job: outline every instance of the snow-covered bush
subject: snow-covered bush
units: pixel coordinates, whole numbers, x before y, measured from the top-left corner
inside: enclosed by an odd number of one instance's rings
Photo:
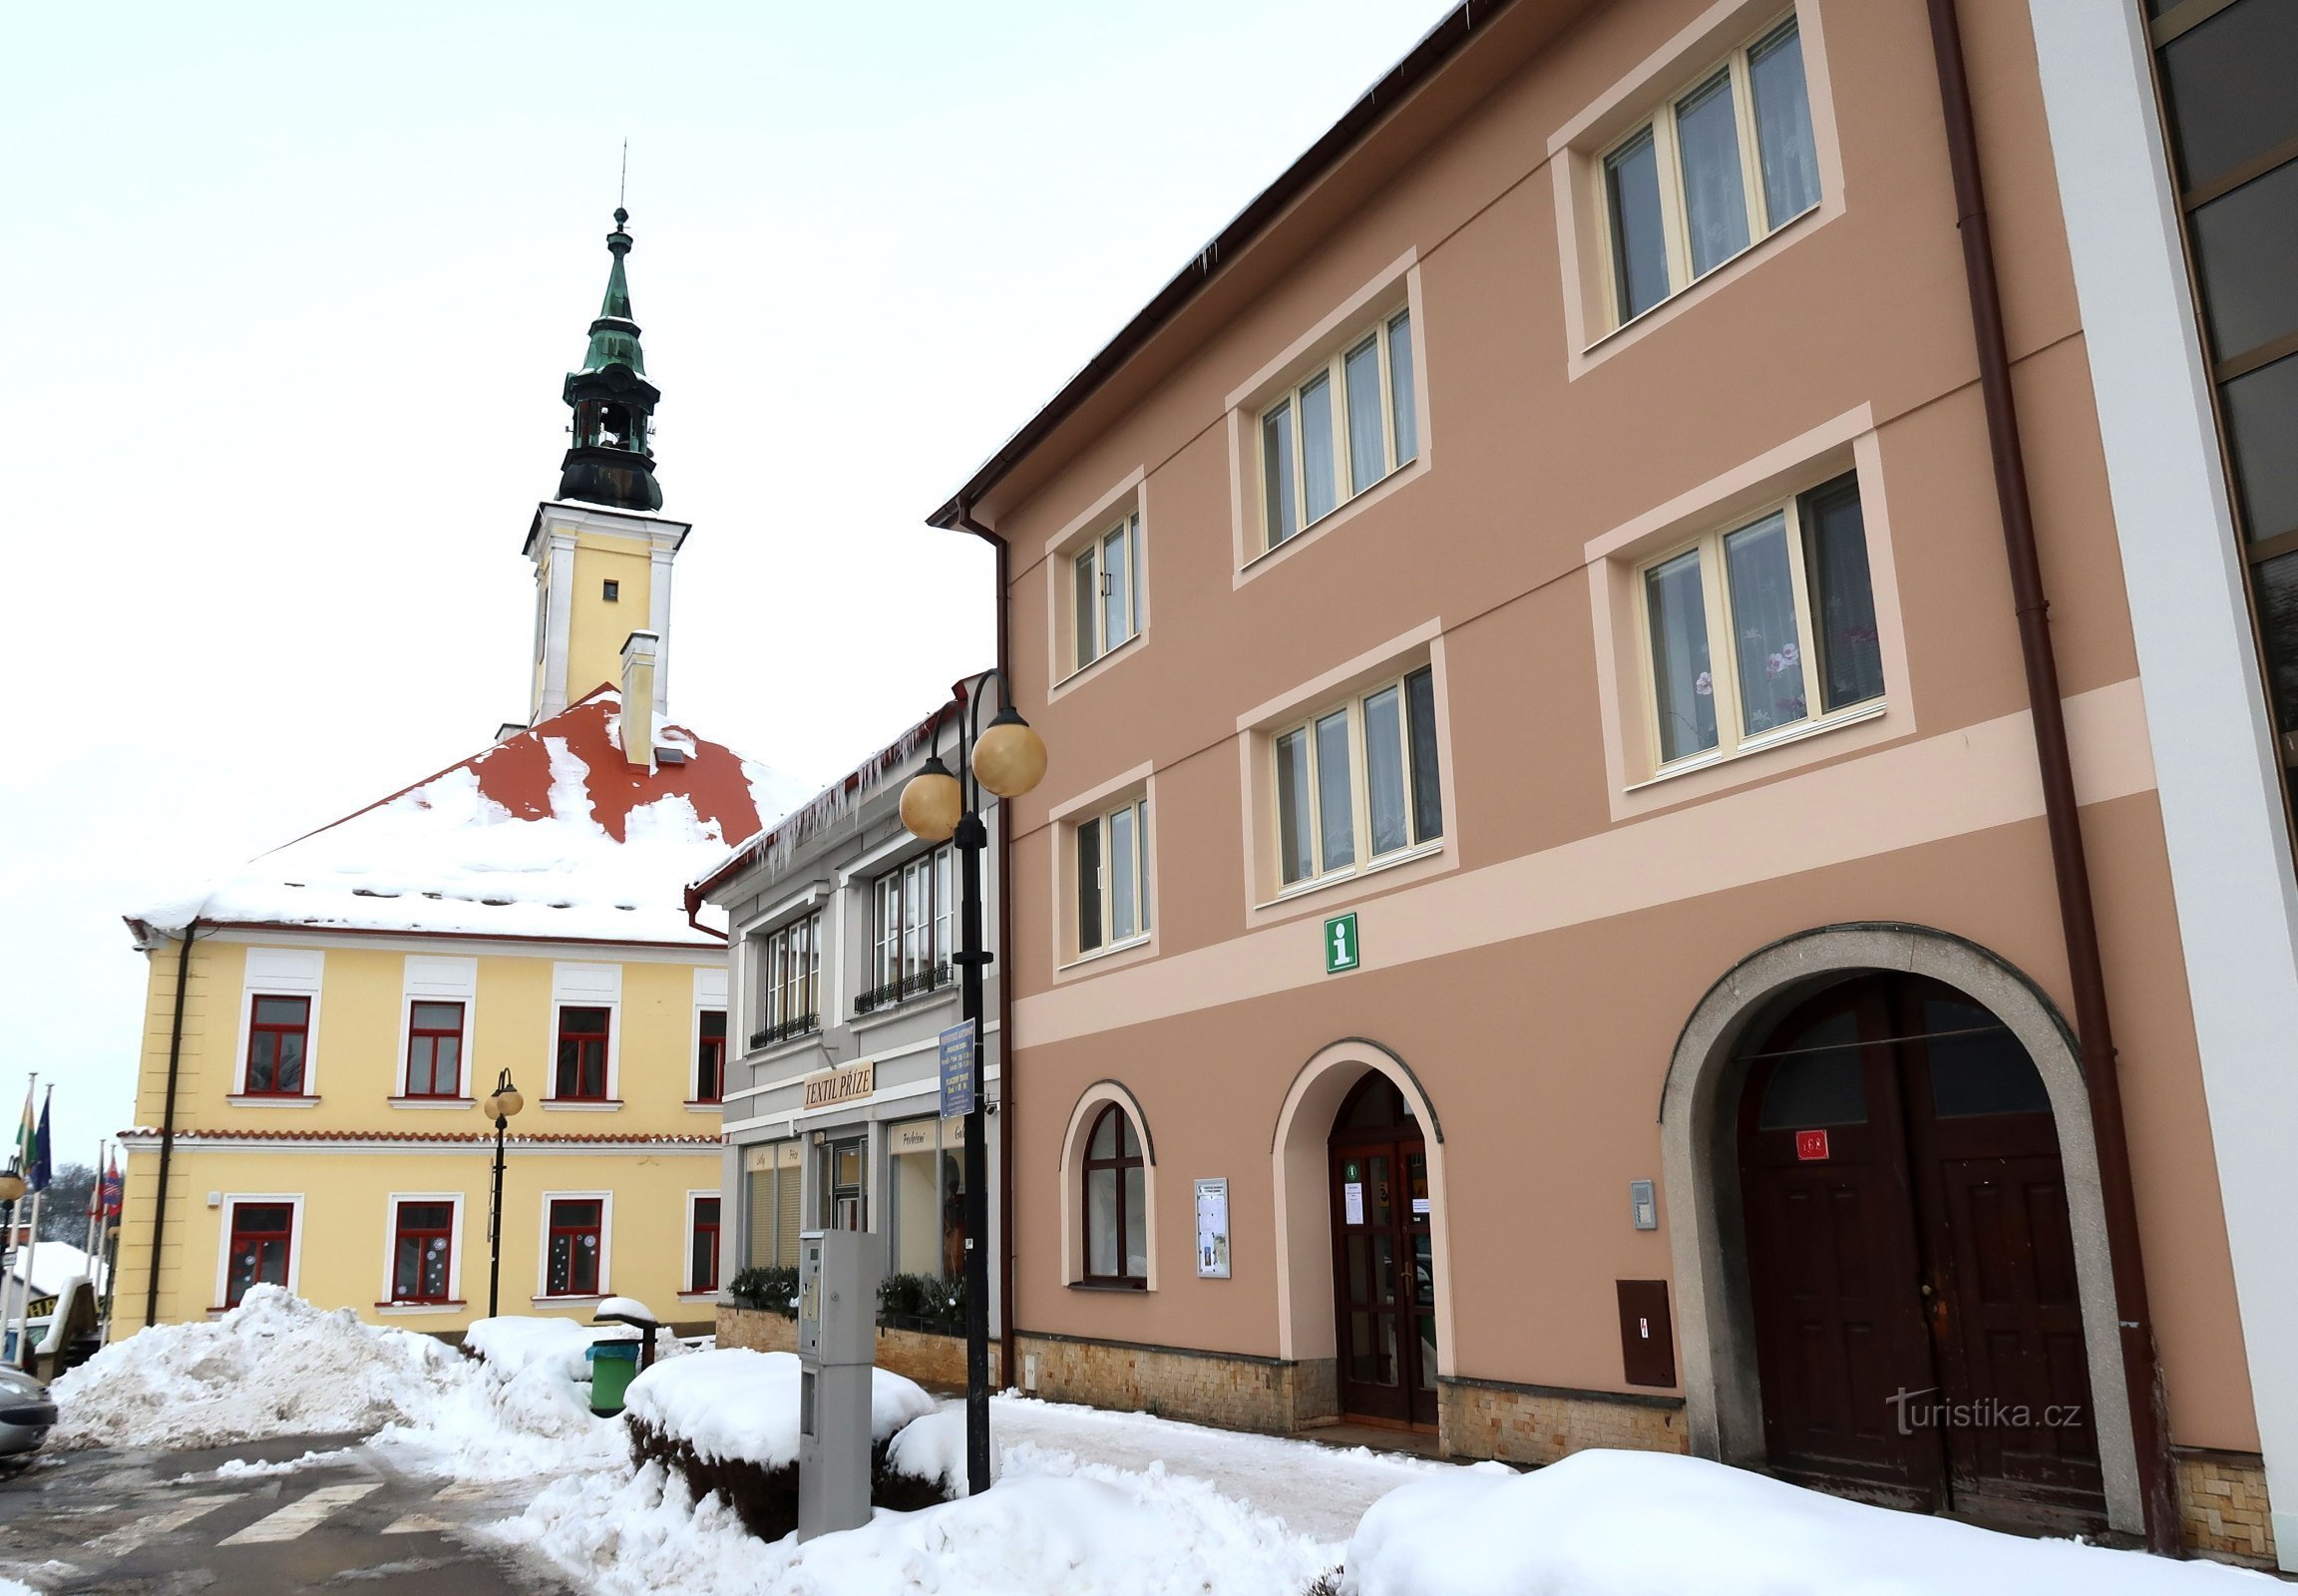
[[[796,1318],[799,1273],[795,1267],[778,1268],[750,1267],[738,1272],[728,1284],[728,1294],[738,1306],[775,1313],[787,1318]]]
[[[794,1529],[797,1523],[800,1362],[794,1354],[728,1349],[693,1354],[643,1372],[630,1384],[624,1414],[636,1463],[658,1463],[682,1478],[697,1502],[714,1492],[726,1500],[752,1535],[774,1541]],[[906,1511],[948,1499],[940,1483],[892,1471],[886,1464],[887,1447],[905,1426],[933,1411],[934,1399],[913,1382],[883,1370],[873,1372],[872,1402],[873,1502]]]
[[[962,1278],[953,1280],[934,1275],[907,1273],[885,1277],[878,1289],[878,1306],[881,1323],[899,1322],[900,1327],[947,1333],[958,1333],[964,1326],[965,1294]]]

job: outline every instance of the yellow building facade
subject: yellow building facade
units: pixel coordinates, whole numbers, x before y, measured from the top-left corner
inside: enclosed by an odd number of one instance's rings
[[[720,1287],[718,1227],[727,969],[724,936],[701,923],[684,887],[810,792],[668,718],[671,572],[690,527],[661,517],[647,436],[657,392],[646,379],[622,267],[631,242],[617,211],[611,274],[582,368],[565,381],[575,423],[557,498],[539,505],[524,542],[536,583],[529,715],[475,755],[218,878],[196,900],[150,907],[128,918],[150,972],[120,1236],[114,1334],[228,1311],[254,1283],[278,1283],[317,1305],[450,1334],[494,1311],[586,1318],[604,1296],[637,1297],[665,1322],[706,1328]],[[499,1248],[491,1228],[497,1129],[482,1105],[505,1083],[525,1100],[506,1125]]]

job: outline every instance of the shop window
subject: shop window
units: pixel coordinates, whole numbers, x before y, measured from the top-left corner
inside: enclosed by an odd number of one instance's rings
[[[563,1101],[607,1101],[607,1069],[610,1011],[602,1006],[562,1005],[559,1010],[559,1036],[553,1098]]]
[[[547,1209],[545,1295],[552,1297],[586,1297],[600,1295],[603,1289],[604,1201],[598,1198],[551,1199]]]
[[[745,1148],[745,1266],[755,1268],[796,1268],[802,1223],[802,1146],[794,1139]]]
[[[456,1098],[461,1090],[465,1006],[462,1002],[418,1000],[410,1004],[408,1061],[405,1094],[411,1097]]]
[[[1146,1173],[1140,1140],[1129,1116],[1114,1102],[1102,1108],[1088,1139],[1083,1167],[1084,1279],[1087,1284],[1139,1289],[1146,1287],[1148,1274]]]
[[[243,1091],[250,1095],[277,1096],[304,1096],[311,999],[307,997],[258,996],[253,998]]]
[[[426,1200],[396,1203],[395,1214],[391,1301],[396,1304],[444,1304],[452,1299],[453,1236],[455,1209],[451,1200]]]
[[[223,1308],[236,1307],[253,1284],[270,1284],[286,1287],[290,1279],[295,1205],[287,1202],[239,1202],[230,1205]]]
[[[894,1273],[958,1279],[962,1275],[964,1230],[963,1199],[962,1118],[922,1118],[894,1124],[888,1130]]]

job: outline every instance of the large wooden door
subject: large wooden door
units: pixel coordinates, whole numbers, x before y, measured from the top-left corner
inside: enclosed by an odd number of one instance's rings
[[[1772,1467],[1787,1477],[1894,1504],[2081,1528],[2105,1519],[2063,1172],[2048,1098],[2031,1058],[1994,1015],[1948,988],[1919,978],[1881,974],[1842,984],[1799,1007],[1770,1031],[1751,1060],[1737,1125],[1748,1262],[1767,1445]]]
[[[1437,1421],[1434,1287],[1429,1224],[1430,1207],[1424,1139],[1395,1086],[1373,1073],[1352,1092],[1338,1114],[1330,1148],[1340,1402],[1344,1415],[1369,1421],[1432,1428]]]

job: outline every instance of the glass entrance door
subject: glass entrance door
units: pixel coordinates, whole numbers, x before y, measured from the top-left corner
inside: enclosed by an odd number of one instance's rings
[[[1432,1427],[1436,1421],[1436,1344],[1427,1159],[1419,1128],[1392,1084],[1373,1074],[1344,1103],[1332,1136],[1330,1162],[1336,1293],[1338,1373],[1341,1410],[1349,1416],[1392,1424]]]

